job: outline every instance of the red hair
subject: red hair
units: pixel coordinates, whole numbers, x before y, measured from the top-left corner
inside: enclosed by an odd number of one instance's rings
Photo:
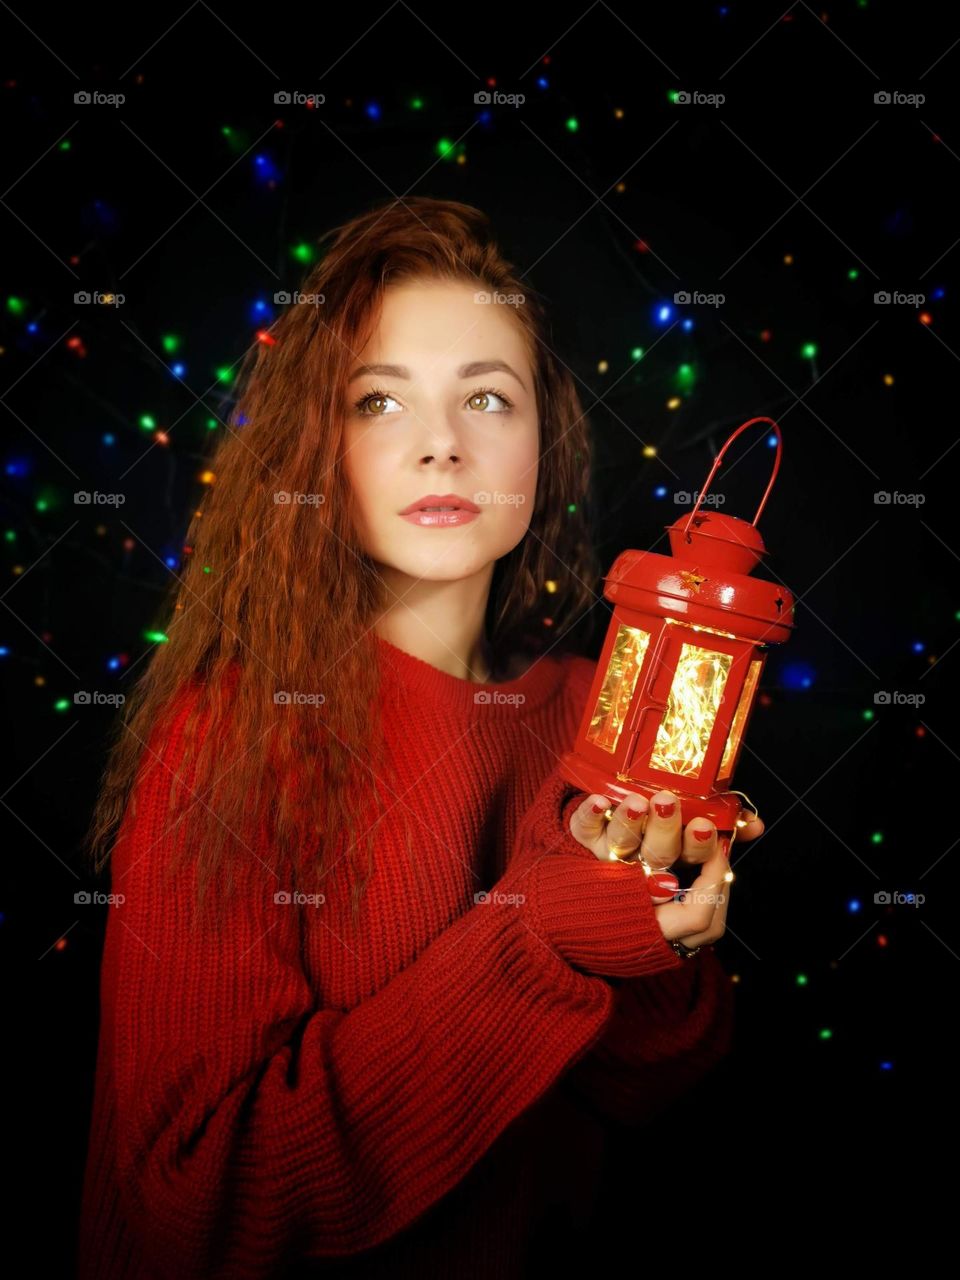
[[[371,809],[356,802],[358,792],[388,786],[380,808],[390,809],[390,772],[376,714],[380,673],[372,621],[385,603],[382,580],[357,539],[351,486],[340,461],[347,375],[376,323],[382,292],[391,284],[421,278],[469,282],[477,289],[524,296],[511,312],[522,327],[535,378],[541,461],[530,527],[521,542],[495,565],[485,628],[496,667],[516,654],[575,649],[574,630],[591,627],[599,573],[586,520],[591,452],[587,424],[570,372],[553,356],[544,308],[499,252],[485,213],[459,202],[419,197],[391,200],[327,232],[319,244],[333,237],[300,286],[303,294],[323,294],[321,305],[289,304],[271,328],[272,344],[256,343],[242,359],[236,400],[209,465],[215,476],[185,537],[192,550],[156,623],[170,639],[157,646],[119,716],[86,846],[94,875],[105,868],[151,732],[167,732],[176,696],[188,692],[192,702],[185,741],[190,752],[190,785],[171,789],[171,822],[184,827],[183,850],[196,860],[200,901],[228,858],[246,858],[267,813],[274,869],[303,891],[313,891],[341,853],[360,863],[357,842],[364,838],[367,875],[379,824],[357,831],[354,817]],[[317,715],[278,714],[277,690],[318,691],[326,698]],[[318,507],[275,502],[281,491],[325,495]],[[353,880],[354,920],[364,884]],[[311,761],[309,785],[299,785],[303,761]],[[553,579],[557,590],[546,596],[543,583]]]

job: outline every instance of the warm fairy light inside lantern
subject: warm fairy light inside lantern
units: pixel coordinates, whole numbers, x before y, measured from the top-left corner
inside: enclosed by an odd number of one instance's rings
[[[667,617],[663,620],[669,624],[685,626],[696,631],[702,631],[720,635],[731,638],[736,638],[735,633],[715,628],[700,624],[695,624],[672,618]]]
[[[744,725],[749,711],[756,688],[762,663],[762,659],[756,659],[751,662],[748,674],[743,686],[722,758],[717,780],[727,780],[731,775],[739,747]]]
[[[615,751],[633,695],[650,639],[650,632],[620,623],[605,676],[586,737],[588,741],[610,752]]]
[[[666,706],[649,763],[650,767],[683,776],[695,777],[699,775],[722,698],[733,656],[687,643],[683,643]]]

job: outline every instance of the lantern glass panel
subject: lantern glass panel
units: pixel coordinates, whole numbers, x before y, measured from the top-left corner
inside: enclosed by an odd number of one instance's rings
[[[717,781],[730,778],[739,747],[744,726],[756,688],[762,663],[762,659],[754,659],[750,664],[748,674],[743,686],[722,758]]]
[[[650,633],[635,627],[620,623],[605,676],[586,737],[588,741],[612,753],[616,748],[633,695],[650,639]]]
[[[683,643],[668,699],[649,763],[651,768],[688,777],[698,777],[707,750],[726,682],[734,655],[714,651],[694,644]]]

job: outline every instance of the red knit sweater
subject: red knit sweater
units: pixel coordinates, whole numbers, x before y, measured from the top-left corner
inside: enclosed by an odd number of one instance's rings
[[[100,1042],[79,1237],[79,1275],[84,1278],[339,1276],[522,1276],[536,1263],[538,1240],[584,1221],[595,1196],[605,1126],[610,1119],[636,1126],[674,1101],[730,1049],[733,988],[711,948],[682,962],[664,940],[639,869],[598,860],[569,833],[569,815],[583,797],[556,773],[557,756],[574,741],[596,664],[585,658],[546,656],[516,680],[483,687],[447,674],[380,639],[385,733],[400,770],[402,803],[417,814],[414,866],[393,824],[384,820],[357,933],[335,867],[322,906],[277,906],[267,844],[240,867],[244,891],[221,938],[191,935],[185,924],[193,876],[174,886],[161,879],[169,849],[165,809],[171,778],[184,763],[181,736],[187,697],[167,738],[152,741],[136,785],[135,817],[128,809],[112,858],[112,888],[125,902],[110,907],[102,966]]]

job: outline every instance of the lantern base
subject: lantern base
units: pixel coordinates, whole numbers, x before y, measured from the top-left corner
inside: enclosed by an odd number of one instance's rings
[[[706,818],[714,823],[719,835],[729,837],[735,833],[737,819],[743,806],[741,798],[737,792],[716,792],[706,795],[690,790],[690,780],[678,775],[662,782],[643,781],[611,773],[587,761],[572,751],[563,754],[560,759],[559,771],[566,780],[586,793],[597,793],[607,796],[615,807],[631,794],[642,794],[649,799],[658,792],[666,790],[677,796],[681,805],[681,820],[684,827],[694,817]]]

